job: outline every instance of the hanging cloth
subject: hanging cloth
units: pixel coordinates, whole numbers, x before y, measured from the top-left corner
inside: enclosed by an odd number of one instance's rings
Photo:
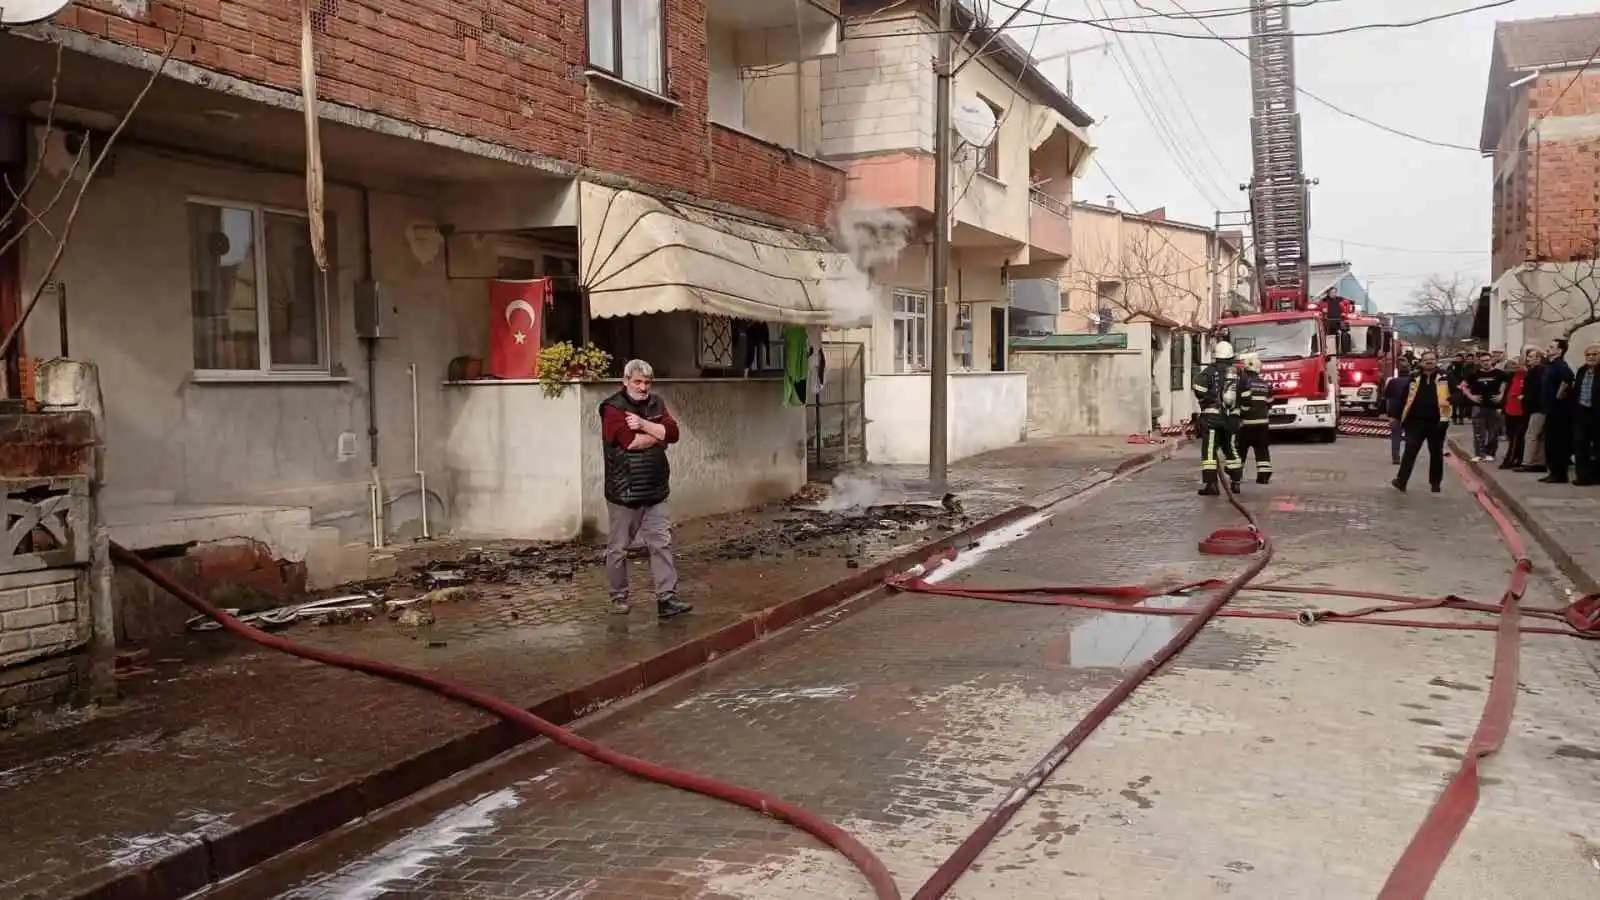
[[[809,367],[808,348],[808,336],[805,328],[788,324],[783,329],[784,367],[784,406],[804,406],[806,402],[805,389]]]

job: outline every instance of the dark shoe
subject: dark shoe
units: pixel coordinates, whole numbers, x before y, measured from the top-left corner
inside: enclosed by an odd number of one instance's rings
[[[1585,487],[1594,486],[1600,483],[1594,480],[1584,479],[1575,479],[1570,483],[1574,486]]]
[[[1197,492],[1199,496],[1218,496],[1220,493],[1220,488],[1216,485],[1204,485]]]
[[[1259,485],[1269,485],[1271,478],[1271,473],[1266,474],[1258,474],[1256,477],[1256,483]]]
[[[1541,483],[1556,484],[1566,484],[1570,482],[1567,477],[1559,477],[1552,475],[1548,475],[1537,480]]]
[[[1406,492],[1407,488],[1406,484],[1402,482],[1397,478],[1391,481],[1392,487],[1401,492]]]
[[[623,597],[613,597],[610,602],[610,610],[613,615],[623,616],[628,615],[631,611],[631,604],[627,598]]]
[[[1441,485],[1433,484],[1435,485],[1430,485],[1430,491],[1433,493],[1441,493]]]
[[[675,596],[669,596],[657,600],[657,609],[658,617],[662,619],[669,619],[689,612],[693,609],[692,605],[682,602]]]
[[[1515,467],[1514,471],[1522,473],[1542,473],[1546,471],[1545,466],[1523,465],[1519,465]]]

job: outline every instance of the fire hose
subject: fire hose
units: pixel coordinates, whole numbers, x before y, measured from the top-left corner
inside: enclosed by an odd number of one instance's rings
[[[1230,491],[1226,498],[1247,522],[1245,527],[1220,529],[1198,543],[1200,551],[1210,555],[1259,555],[1231,580],[1194,582],[1163,591],[1142,587],[1062,587],[1001,591],[935,586],[919,576],[935,562],[890,582],[901,591],[1122,612],[1190,617],[1186,626],[1099,702],[1021,781],[915,894],[913,900],[942,898],[1033,793],[1144,682],[1182,650],[1214,616],[1292,619],[1307,625],[1329,622],[1482,629],[1485,623],[1448,623],[1372,617],[1394,612],[1443,608],[1500,613],[1494,679],[1483,719],[1462,766],[1403,855],[1378,900],[1411,900],[1423,897],[1477,802],[1477,760],[1498,749],[1508,730],[1517,671],[1517,638],[1522,632],[1600,638],[1600,598],[1585,598],[1581,621],[1572,618],[1573,610],[1526,609],[1536,619],[1568,619],[1569,629],[1520,625],[1520,600],[1530,565],[1514,527],[1488,497],[1485,489],[1452,459],[1478,500],[1496,522],[1518,565],[1498,608],[1453,597],[1423,599],[1384,594],[1266,584],[1252,590],[1366,598],[1387,604],[1350,612],[1251,610],[1225,610],[1224,606],[1247,587],[1272,560],[1273,546],[1252,515]],[[188,590],[131,551],[113,542],[111,556],[231,633],[272,650],[417,687],[488,712],[594,760],[640,778],[743,806],[801,829],[841,853],[866,879],[878,900],[900,900],[901,893],[886,865],[858,839],[826,820],[794,804],[753,789],[661,765],[612,750],[492,695],[400,666],[300,644],[253,627]],[[1203,590],[1215,590],[1201,605],[1189,608],[1133,607],[1127,603],[1164,594],[1188,595]]]
[[[919,889],[912,900],[942,899],[1034,792],[1143,683],[1182,650],[1213,617],[1289,620],[1308,626],[1323,622],[1382,625],[1423,629],[1494,630],[1497,634],[1492,683],[1480,723],[1459,767],[1391,871],[1376,900],[1423,900],[1477,805],[1479,760],[1498,751],[1509,731],[1518,673],[1521,634],[1561,635],[1600,640],[1600,595],[1586,597],[1562,609],[1524,608],[1521,603],[1531,565],[1518,532],[1478,480],[1453,456],[1450,461],[1494,523],[1514,560],[1513,572],[1497,606],[1455,597],[1419,598],[1392,594],[1275,584],[1249,585],[1272,559],[1273,546],[1249,512],[1230,491],[1227,499],[1247,521],[1247,528],[1222,529],[1199,542],[1199,550],[1209,555],[1246,555],[1258,549],[1265,551],[1241,573],[1229,581],[1206,580],[1161,589],[1139,586],[1062,586],[997,590],[930,583],[924,576],[944,560],[936,560],[891,580],[891,586],[905,592],[1030,604],[1064,606],[1121,613],[1190,617],[1186,626],[1111,691],[1031,769]],[[1347,597],[1379,601],[1376,605],[1350,611],[1225,609],[1225,605],[1245,589],[1274,593]],[[1498,615],[1498,624],[1386,618],[1389,614],[1449,608]],[[1202,590],[1216,591],[1205,603],[1189,608],[1149,607],[1132,604],[1159,596],[1186,596]],[[1562,627],[1522,625],[1523,616],[1562,623]]]
[[[171,579],[136,554],[113,542],[110,549],[114,560],[133,569],[199,613],[216,620],[223,629],[262,646],[305,659],[406,684],[482,709],[591,759],[641,778],[742,806],[797,827],[838,851],[856,867],[871,885],[878,900],[900,900],[900,892],[886,865],[856,838],[830,822],[794,804],[759,791],[658,764],[615,751],[550,722],[500,698],[458,684],[395,665],[304,645],[266,632],[240,621]]]

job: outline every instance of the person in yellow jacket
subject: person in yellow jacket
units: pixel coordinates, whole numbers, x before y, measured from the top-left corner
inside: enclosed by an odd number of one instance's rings
[[[1439,371],[1436,354],[1427,351],[1421,355],[1419,371],[1411,380],[1399,421],[1404,434],[1404,448],[1398,473],[1391,485],[1404,493],[1422,447],[1426,444],[1429,454],[1429,482],[1431,490],[1436,493],[1441,490],[1444,468],[1443,454],[1446,434],[1452,418],[1451,390],[1447,377]]]

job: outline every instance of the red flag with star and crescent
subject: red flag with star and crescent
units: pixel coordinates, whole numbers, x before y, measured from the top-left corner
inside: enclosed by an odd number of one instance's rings
[[[536,378],[539,358],[542,314],[551,296],[550,278],[525,280],[496,280],[490,282],[490,303],[492,311],[489,341],[490,345],[486,371],[491,376],[504,379]]]

